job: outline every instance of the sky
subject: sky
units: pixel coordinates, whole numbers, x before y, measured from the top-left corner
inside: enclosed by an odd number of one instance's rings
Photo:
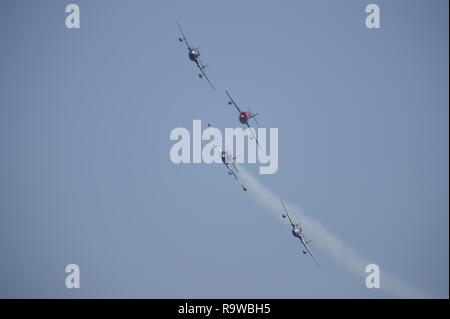
[[[431,298],[449,298],[449,126],[448,1],[379,1],[381,29],[367,29],[365,23],[367,1],[162,1],[124,0],[72,1],[80,7],[80,29],[67,29],[65,8],[69,1],[7,1],[0,12],[0,298],[397,298],[383,285],[391,273]],[[237,112],[228,105],[224,90],[228,89],[238,104],[257,112],[261,127],[278,129],[278,171],[271,175],[259,175],[259,164],[242,164],[243,172],[255,180],[245,193],[220,164],[174,164],[170,158],[170,131],[181,126],[192,132],[192,120],[201,120],[204,129],[208,122],[221,129],[240,127]],[[279,197],[303,211],[302,217],[322,226],[303,229],[321,266],[301,253],[301,243],[291,235],[289,223],[270,211],[256,194],[257,182],[271,198]],[[380,266],[381,289],[366,289],[364,268],[348,271],[321,243],[328,233],[369,262]],[[188,59],[185,45],[179,42],[178,19],[191,45],[199,46],[208,75],[217,89],[213,91]],[[65,287],[67,264],[77,264],[80,269],[80,289]]]

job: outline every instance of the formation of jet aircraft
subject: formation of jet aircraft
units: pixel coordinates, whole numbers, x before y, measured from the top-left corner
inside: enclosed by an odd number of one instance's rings
[[[200,58],[200,52],[198,47],[194,47],[190,45],[179,23],[177,22],[181,34],[178,41],[185,43],[188,51],[188,56],[191,61],[195,63],[200,72],[198,76],[207,80],[213,90],[216,89],[208,77],[205,70],[208,65],[203,64]],[[303,254],[309,254],[318,266],[319,263],[310,250],[310,240],[306,240],[301,227],[300,228],[301,223],[294,224],[283,201],[280,200],[284,211],[282,214],[283,219],[284,218],[288,217],[292,230],[293,236],[299,239],[304,248],[303,250]],[[213,146],[218,149],[220,154],[222,163],[225,165],[228,174],[234,178],[244,191],[248,189],[243,185],[238,176],[239,172],[235,162],[236,157],[229,151],[222,150],[218,144]],[[228,104],[234,106],[239,113],[239,122],[246,125],[249,129],[259,147],[260,147],[258,140],[254,135],[249,120],[253,119],[258,127],[259,124],[255,117],[259,114],[257,113],[253,113],[251,110],[245,111],[238,106],[227,90],[224,90],[228,98]],[[211,128],[211,123],[207,125]]]

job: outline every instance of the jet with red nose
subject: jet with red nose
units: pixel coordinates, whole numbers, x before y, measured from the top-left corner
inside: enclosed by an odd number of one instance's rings
[[[251,125],[250,125],[248,120],[253,119],[257,125],[258,126],[260,125],[256,119],[256,115],[257,117],[258,113],[253,113],[249,110],[250,111],[242,111],[237,104],[233,99],[230,94],[226,89],[225,91],[229,99],[228,104],[231,105],[235,106],[235,107],[239,113],[239,122],[248,126],[248,128],[251,128]],[[253,138],[255,139],[259,147],[259,144],[258,139],[253,135],[253,131],[251,130],[250,130],[251,133]]]

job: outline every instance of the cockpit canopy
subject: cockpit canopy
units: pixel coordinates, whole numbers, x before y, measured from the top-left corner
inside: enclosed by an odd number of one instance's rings
[[[190,51],[191,54],[198,57],[200,54],[199,49],[195,48],[192,48]]]
[[[292,231],[295,237],[296,236],[300,236],[301,232],[302,234],[302,230],[299,226],[295,226],[292,230]]]

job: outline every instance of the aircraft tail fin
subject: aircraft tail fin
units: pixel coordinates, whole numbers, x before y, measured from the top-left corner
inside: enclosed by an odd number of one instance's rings
[[[252,112],[249,108],[250,115],[251,113],[250,118],[252,118],[254,120],[258,127],[260,126],[259,122],[257,121],[256,116],[259,114],[257,113],[252,113]]]

